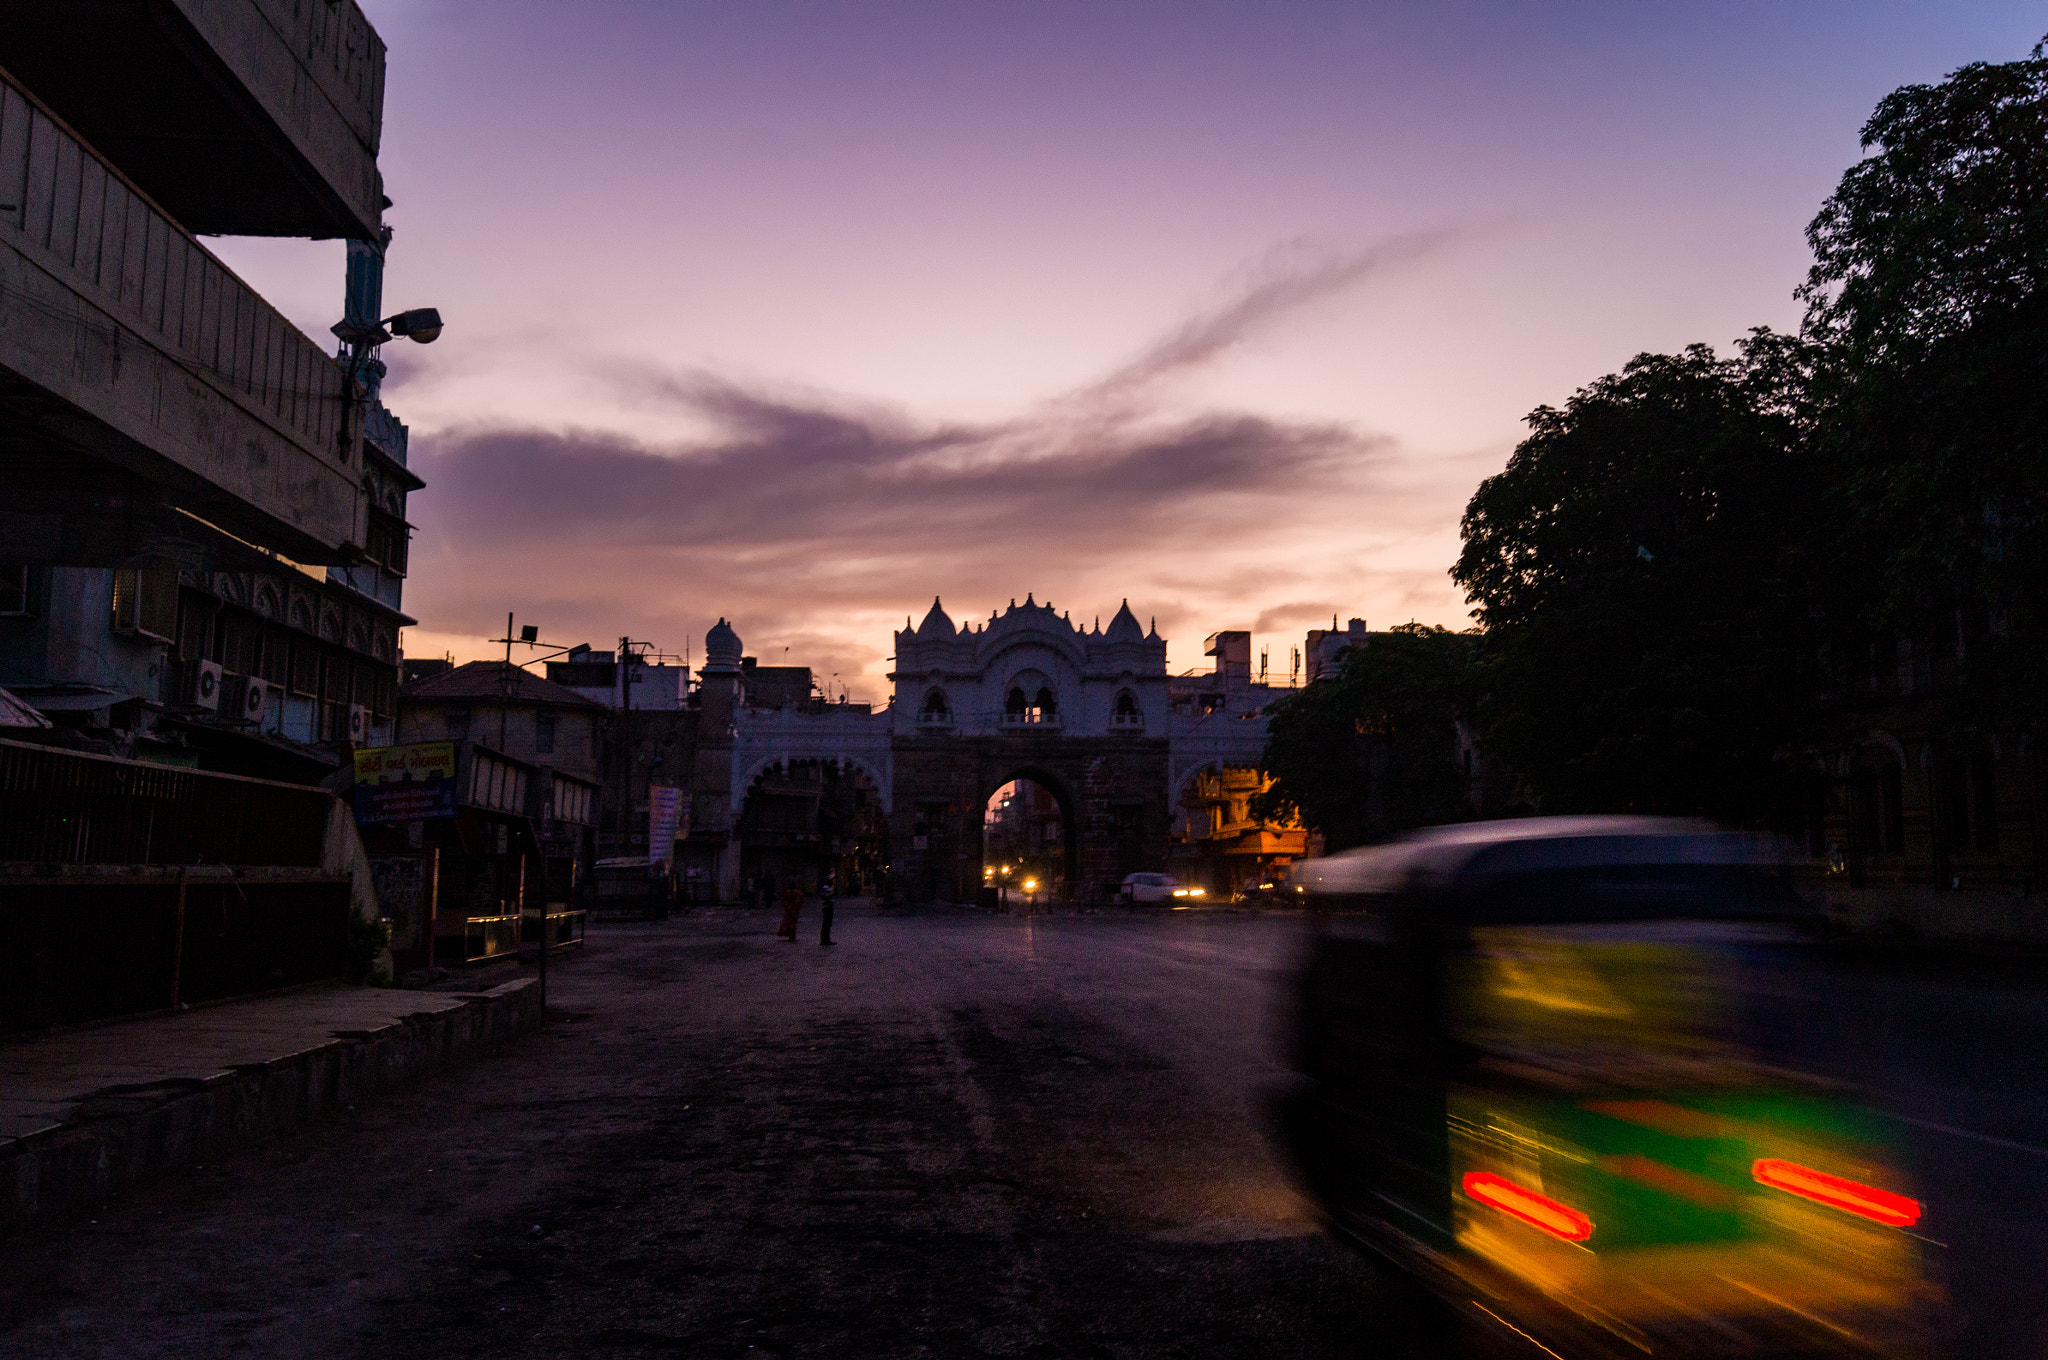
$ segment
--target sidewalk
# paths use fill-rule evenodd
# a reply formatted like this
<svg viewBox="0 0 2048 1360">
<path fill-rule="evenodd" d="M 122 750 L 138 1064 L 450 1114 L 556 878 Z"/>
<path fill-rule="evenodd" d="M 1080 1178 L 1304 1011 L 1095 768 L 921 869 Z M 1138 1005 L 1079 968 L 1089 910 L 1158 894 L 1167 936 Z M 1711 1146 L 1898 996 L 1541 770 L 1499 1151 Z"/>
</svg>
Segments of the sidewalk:
<svg viewBox="0 0 2048 1360">
<path fill-rule="evenodd" d="M 446 992 L 365 988 L 336 982 L 164 1016 L 0 1041 L 0 1233 L 47 1212 L 92 1203 L 180 1166 L 224 1155 L 236 1146 L 289 1130 L 415 1076 L 462 1061 L 481 1049 L 537 1027 L 540 993 L 529 976 L 482 991 Z"/>
</svg>

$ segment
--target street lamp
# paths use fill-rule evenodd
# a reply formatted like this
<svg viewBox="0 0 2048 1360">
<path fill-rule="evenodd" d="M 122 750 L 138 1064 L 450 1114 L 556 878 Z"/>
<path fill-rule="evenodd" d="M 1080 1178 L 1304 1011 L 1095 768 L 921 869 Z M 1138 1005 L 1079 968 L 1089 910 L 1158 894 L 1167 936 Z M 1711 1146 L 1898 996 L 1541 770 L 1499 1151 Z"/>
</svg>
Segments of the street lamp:
<svg viewBox="0 0 2048 1360">
<path fill-rule="evenodd" d="M 367 323 L 343 321 L 330 326 L 330 331 L 345 343 L 360 348 L 376 347 L 397 337 L 409 338 L 421 344 L 431 343 L 439 337 L 444 326 L 437 308 L 421 308 L 401 312 L 378 322 Z"/>
<path fill-rule="evenodd" d="M 351 350 L 347 377 L 349 390 L 352 390 L 364 364 L 374 349 L 396 337 L 404 337 L 426 345 L 439 338 L 444 326 L 440 314 L 435 308 L 419 308 L 398 313 L 381 321 L 365 323 L 345 320 L 330 327 L 330 331 Z"/>
</svg>

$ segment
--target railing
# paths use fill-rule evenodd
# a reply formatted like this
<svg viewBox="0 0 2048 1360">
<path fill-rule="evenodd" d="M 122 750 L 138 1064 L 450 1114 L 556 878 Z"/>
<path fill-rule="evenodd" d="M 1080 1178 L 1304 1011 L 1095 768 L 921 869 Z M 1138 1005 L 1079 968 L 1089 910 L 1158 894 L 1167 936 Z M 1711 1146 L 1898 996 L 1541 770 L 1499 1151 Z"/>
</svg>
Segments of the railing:
<svg viewBox="0 0 2048 1360">
<path fill-rule="evenodd" d="M 1006 728 L 1021 728 L 1058 729 L 1063 725 L 1060 716 L 1057 712 L 1027 712 L 1021 713 L 1005 712 L 1001 718 L 1001 725 Z"/>
<path fill-rule="evenodd" d="M 213 871 L 0 876 L 0 1031 L 15 1032 L 164 1010 L 339 976 L 345 968 L 351 911 L 349 879 L 304 870 L 233 874 L 208 866 Z"/>
<path fill-rule="evenodd" d="M 950 711 L 924 711 L 917 714 L 917 723 L 920 728 L 952 729 L 955 725 L 955 718 Z"/>
<path fill-rule="evenodd" d="M 466 918 L 464 933 L 464 962 L 473 962 L 517 952 L 519 945 L 521 917 L 517 914 Z"/>
<path fill-rule="evenodd" d="M 1110 722 L 1111 729 L 1140 730 L 1144 727 L 1144 719 L 1142 714 L 1130 714 L 1116 713 L 1111 715 Z"/>
<path fill-rule="evenodd" d="M 582 943 L 585 937 L 586 913 L 583 909 L 565 909 L 559 910 L 549 910 L 546 916 L 546 930 L 548 947 L 552 950 Z M 535 939 L 535 932 L 521 928 L 526 939 Z"/>
<path fill-rule="evenodd" d="M 320 866 L 333 795 L 321 790 L 0 740 L 0 862 L 64 865 L 268 865 L 310 868 Z"/>
</svg>

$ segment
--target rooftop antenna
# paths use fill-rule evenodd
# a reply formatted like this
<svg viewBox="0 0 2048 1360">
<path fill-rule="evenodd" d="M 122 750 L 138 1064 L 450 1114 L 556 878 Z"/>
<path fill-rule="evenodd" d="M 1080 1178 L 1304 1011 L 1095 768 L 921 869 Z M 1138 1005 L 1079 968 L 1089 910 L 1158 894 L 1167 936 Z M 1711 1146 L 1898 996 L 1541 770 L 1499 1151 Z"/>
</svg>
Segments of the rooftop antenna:
<svg viewBox="0 0 2048 1360">
<path fill-rule="evenodd" d="M 1268 658 L 1269 648 L 1263 646 L 1260 652 L 1259 675 L 1259 682 L 1262 686 L 1267 683 L 1268 669 Z"/>
</svg>

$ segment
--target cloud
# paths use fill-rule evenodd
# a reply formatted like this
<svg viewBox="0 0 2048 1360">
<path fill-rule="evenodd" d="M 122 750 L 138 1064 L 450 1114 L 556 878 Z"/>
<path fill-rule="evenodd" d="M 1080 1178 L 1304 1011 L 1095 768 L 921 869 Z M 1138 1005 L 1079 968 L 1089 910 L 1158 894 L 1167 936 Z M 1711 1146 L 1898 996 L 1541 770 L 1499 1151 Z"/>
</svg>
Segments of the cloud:
<svg viewBox="0 0 2048 1360">
<path fill-rule="evenodd" d="M 1171 410 L 1152 391 L 1162 379 L 1208 361 L 1294 310 L 1430 247 L 1418 237 L 1285 273 L 1268 270 L 1232 302 L 1179 328 L 1104 379 L 1007 420 L 972 423 L 921 420 L 899 410 L 825 394 L 779 391 L 705 372 L 621 368 L 612 380 L 638 400 L 665 404 L 700 434 L 658 445 L 613 432 L 472 426 L 418 439 L 416 464 L 430 488 L 414 502 L 421 526 L 407 606 L 441 632 L 485 631 L 509 606 L 558 630 L 652 636 L 676 650 L 718 615 L 734 619 L 755 653 L 849 676 L 879 666 L 890 628 L 943 593 L 959 621 L 969 600 L 986 607 L 1027 592 L 1073 604 L 1084 626 L 1144 581 L 1174 583 L 1151 607 L 1174 619 L 1304 580 L 1298 547 L 1341 507 L 1359 503 L 1390 451 L 1384 438 L 1343 425 L 1234 411 Z M 1333 607 L 1319 603 L 1266 609 L 1259 627 L 1324 616 Z"/>
<path fill-rule="evenodd" d="M 1320 602 L 1294 602 L 1266 609 L 1259 614 L 1253 626 L 1253 632 L 1264 633 L 1288 630 L 1299 627 L 1319 627 L 1324 619 L 1336 617 L 1341 611 L 1342 605 Z"/>
<path fill-rule="evenodd" d="M 1302 242 L 1276 249 L 1253 271 L 1251 281 L 1231 302 L 1187 321 L 1080 395 L 1093 400 L 1140 394 L 1161 380 L 1209 363 L 1292 313 L 1361 282 L 1370 274 L 1419 259 L 1443 247 L 1454 235 L 1447 230 L 1407 233 L 1344 256 L 1319 256 Z"/>
</svg>

